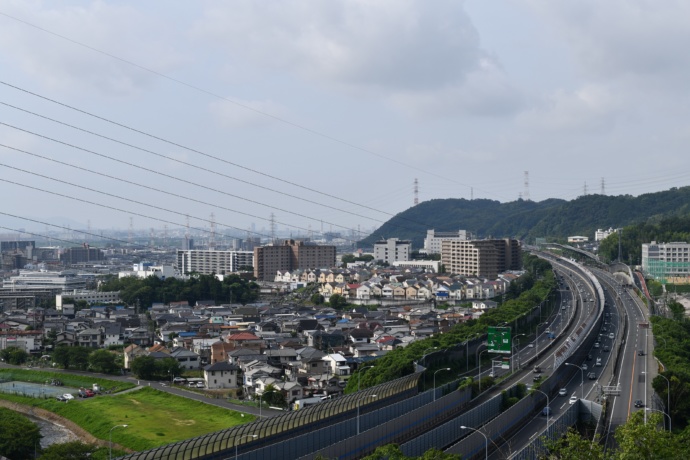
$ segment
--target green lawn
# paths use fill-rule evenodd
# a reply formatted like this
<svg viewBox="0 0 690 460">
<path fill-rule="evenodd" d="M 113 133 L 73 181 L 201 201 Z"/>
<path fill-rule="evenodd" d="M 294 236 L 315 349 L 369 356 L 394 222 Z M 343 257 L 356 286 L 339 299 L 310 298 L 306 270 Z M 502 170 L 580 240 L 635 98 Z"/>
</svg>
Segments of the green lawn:
<svg viewBox="0 0 690 460">
<path fill-rule="evenodd" d="M 109 391 L 113 393 L 136 387 L 133 383 L 112 380 L 95 376 L 76 374 L 70 374 L 66 372 L 59 372 L 48 370 L 20 369 L 15 368 L 13 369 L 0 369 L 0 379 L 5 380 L 13 380 L 36 383 L 44 383 L 52 379 L 59 379 L 65 386 L 77 388 L 82 387 L 91 388 L 94 383 L 99 384 L 104 391 Z"/>
<path fill-rule="evenodd" d="M 137 391 L 111 396 L 99 396 L 83 400 L 76 400 L 64 403 L 53 400 L 41 400 L 0 394 L 2 398 L 33 405 L 49 410 L 73 421 L 100 439 L 108 440 L 109 429 L 117 425 L 128 424 L 128 428 L 118 428 L 112 431 L 112 441 L 134 450 L 144 450 L 230 427 L 254 420 L 254 416 L 213 406 L 146 387 Z"/>
</svg>

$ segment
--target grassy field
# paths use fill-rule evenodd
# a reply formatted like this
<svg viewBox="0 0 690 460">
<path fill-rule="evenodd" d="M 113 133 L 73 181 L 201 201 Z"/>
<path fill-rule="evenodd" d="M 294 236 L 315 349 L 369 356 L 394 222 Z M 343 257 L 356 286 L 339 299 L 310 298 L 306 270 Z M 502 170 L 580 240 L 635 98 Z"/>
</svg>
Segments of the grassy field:
<svg viewBox="0 0 690 460">
<path fill-rule="evenodd" d="M 117 381 L 93 376 L 72 374 L 47 370 L 19 369 L 0 369 L 0 379 L 8 381 L 13 380 L 37 383 L 44 383 L 52 379 L 58 379 L 66 386 L 78 388 L 81 387 L 91 388 L 94 383 L 99 384 L 104 391 L 109 391 L 113 393 L 136 387 L 133 383 Z"/>
<path fill-rule="evenodd" d="M 1 398 L 37 406 L 53 412 L 73 421 L 100 439 L 108 440 L 108 431 L 115 425 L 128 424 L 128 428 L 118 428 L 112 431 L 112 440 L 135 451 L 143 450 L 234 426 L 254 420 L 254 416 L 213 406 L 146 387 L 140 390 L 117 395 L 95 397 L 84 400 L 76 400 L 65 403 L 52 400 L 41 400 L 18 396 L 0 395 Z"/>
</svg>

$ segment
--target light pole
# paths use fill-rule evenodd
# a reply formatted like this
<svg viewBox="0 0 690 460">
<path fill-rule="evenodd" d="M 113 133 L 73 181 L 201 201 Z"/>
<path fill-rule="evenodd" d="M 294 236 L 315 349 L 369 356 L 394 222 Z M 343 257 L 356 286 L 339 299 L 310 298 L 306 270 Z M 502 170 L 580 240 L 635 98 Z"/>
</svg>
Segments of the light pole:
<svg viewBox="0 0 690 460">
<path fill-rule="evenodd" d="M 263 392 L 259 394 L 259 416 L 261 419 L 262 415 L 262 400 Z"/>
<path fill-rule="evenodd" d="M 463 425 L 459 428 L 463 429 L 467 429 L 472 430 L 481 434 L 485 439 L 485 459 L 488 460 L 488 438 L 483 432 L 478 429 L 473 428 L 469 427 Z"/>
<path fill-rule="evenodd" d="M 357 392 L 361 391 L 360 390 L 360 386 L 361 376 L 362 371 L 367 368 L 371 368 L 375 367 L 373 364 L 371 365 L 366 365 L 362 367 L 357 370 L 358 376 L 358 383 Z"/>
<path fill-rule="evenodd" d="M 519 351 L 520 353 L 519 341 L 518 337 L 522 336 L 526 336 L 526 334 L 522 333 L 521 334 L 517 334 L 517 335 L 513 337 L 517 342 L 516 352 L 515 354 L 517 358 L 518 363 L 517 366 L 518 370 L 520 368 L 520 364 Z M 515 371 L 514 362 L 513 360 L 513 372 Z"/>
<path fill-rule="evenodd" d="M 432 350 L 436 350 L 439 348 L 437 347 L 432 347 L 425 349 L 421 359 L 424 364 L 426 364 L 426 362 L 425 358 L 427 354 L 428 351 Z"/>
<path fill-rule="evenodd" d="M 550 400 L 548 394 L 542 391 L 537 389 L 533 389 L 532 391 L 534 391 L 538 392 L 542 394 L 546 397 L 547 401 L 547 406 L 546 406 L 548 409 L 546 415 L 546 428 L 548 431 L 549 422 L 548 424 L 549 419 L 550 405 Z"/>
<path fill-rule="evenodd" d="M 478 377 L 479 391 L 481 394 L 481 364 L 480 360 L 481 358 L 481 354 L 489 350 L 487 349 L 488 350 L 483 350 L 479 353 L 478 354 L 479 359 L 478 360 Z"/>
<path fill-rule="evenodd" d="M 565 363 L 566 366 L 572 366 L 578 368 L 581 372 L 581 399 L 584 399 L 584 372 L 583 368 L 577 365 L 570 363 Z"/>
<path fill-rule="evenodd" d="M 436 394 L 435 390 L 436 388 L 435 383 L 436 373 L 440 371 L 449 371 L 452 369 L 450 368 L 441 368 L 443 369 L 439 369 L 433 373 L 433 399 L 435 402 L 436 398 Z"/>
<path fill-rule="evenodd" d="M 241 435 L 237 440 L 237 441 L 241 441 L 244 438 L 248 437 L 252 438 L 256 438 L 259 436 L 257 435 Z M 235 446 L 235 460 L 237 460 L 238 456 L 238 444 L 236 441 Z"/>
<path fill-rule="evenodd" d="M 657 375 L 665 379 L 667 383 L 667 410 L 669 417 L 669 431 L 671 431 L 671 422 L 670 401 L 670 380 L 664 376 L 660 374 Z"/>
<path fill-rule="evenodd" d="M 665 416 L 669 418 L 669 426 L 671 422 L 671 420 L 670 415 L 665 413 L 665 412 L 655 409 L 649 408 L 645 408 L 645 413 L 649 411 L 657 412 L 661 413 Z M 670 425 L 669 427 L 669 431 L 671 431 L 670 429 Z"/>
<path fill-rule="evenodd" d="M 125 428 L 129 425 L 126 424 L 122 424 L 124 425 L 117 425 L 112 427 L 109 431 L 109 459 L 112 459 L 112 431 L 116 428 L 121 427 Z"/>
<path fill-rule="evenodd" d="M 361 398 L 357 400 L 357 433 L 359 436 L 360 432 L 360 405 L 361 401 L 365 398 Z M 378 397 L 376 396 L 378 395 L 369 395 L 369 397 L 374 398 Z"/>
</svg>

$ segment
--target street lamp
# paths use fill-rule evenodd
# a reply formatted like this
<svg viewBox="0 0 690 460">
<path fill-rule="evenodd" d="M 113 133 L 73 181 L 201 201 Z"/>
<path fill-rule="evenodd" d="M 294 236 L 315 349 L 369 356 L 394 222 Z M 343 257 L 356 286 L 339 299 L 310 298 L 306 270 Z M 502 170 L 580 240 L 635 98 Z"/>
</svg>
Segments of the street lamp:
<svg viewBox="0 0 690 460">
<path fill-rule="evenodd" d="M 669 427 L 669 431 L 671 431 L 671 422 L 670 401 L 670 380 L 664 376 L 660 374 L 657 375 L 665 379 L 667 383 L 667 411 L 669 415 L 669 423 L 670 423 Z"/>
<path fill-rule="evenodd" d="M 361 376 L 362 371 L 367 368 L 371 368 L 375 367 L 373 364 L 371 365 L 366 365 L 362 367 L 357 370 L 358 376 L 358 383 L 357 392 L 361 391 L 360 390 L 360 386 Z"/>
<path fill-rule="evenodd" d="M 257 435 L 242 435 L 236 440 L 240 441 L 244 438 L 248 437 L 252 438 L 256 438 L 259 436 Z M 238 456 L 238 444 L 236 441 L 235 446 L 235 460 L 237 460 Z"/>
<path fill-rule="evenodd" d="M 542 394 L 546 397 L 547 401 L 547 406 L 545 407 L 549 408 L 547 411 L 546 418 L 546 428 L 548 431 L 549 422 L 548 424 L 549 419 L 550 404 L 549 400 L 550 401 L 548 394 L 542 391 L 537 389 L 533 389 L 532 391 L 538 392 Z"/>
<path fill-rule="evenodd" d="M 577 365 L 570 363 L 565 363 L 566 366 L 572 366 L 578 368 L 581 372 L 581 399 L 584 399 L 584 372 L 583 368 Z"/>
<path fill-rule="evenodd" d="M 112 431 L 116 428 L 120 427 L 125 428 L 129 426 L 126 424 L 122 424 L 124 425 L 117 425 L 112 427 L 109 431 L 109 459 L 112 459 Z"/>
<path fill-rule="evenodd" d="M 360 405 L 361 401 L 365 398 L 361 398 L 357 400 L 357 433 L 359 436 L 360 432 Z M 375 398 L 378 396 L 376 395 L 370 395 L 367 397 Z"/>
<path fill-rule="evenodd" d="M 670 415 L 665 413 L 665 412 L 655 409 L 649 408 L 645 408 L 645 412 L 650 411 L 662 413 L 665 416 L 669 418 L 669 431 L 671 430 L 670 427 L 671 419 Z"/>
<path fill-rule="evenodd" d="M 489 460 L 488 459 L 488 438 L 483 432 L 478 429 L 473 428 L 469 427 L 463 425 L 459 428 L 463 429 L 467 429 L 472 430 L 481 434 L 485 439 L 485 459 Z"/>
<path fill-rule="evenodd" d="M 261 412 L 262 414 L 262 400 L 263 392 L 259 394 L 259 415 L 260 419 L 262 417 Z"/>
<path fill-rule="evenodd" d="M 436 388 L 435 383 L 436 373 L 440 371 L 449 371 L 452 369 L 450 368 L 441 368 L 443 369 L 439 369 L 433 373 L 433 399 L 435 402 L 436 398 L 436 394 L 435 390 Z"/>
<path fill-rule="evenodd" d="M 515 354 L 517 357 L 518 363 L 517 367 L 518 369 L 520 368 L 520 364 L 519 351 L 520 353 L 519 341 L 518 337 L 522 336 L 526 336 L 526 334 L 522 333 L 520 334 L 518 334 L 513 337 L 517 342 L 517 346 L 515 349 L 517 350 Z M 515 371 L 514 362 L 513 363 L 513 372 Z"/>
<path fill-rule="evenodd" d="M 432 350 L 436 350 L 439 348 L 437 347 L 430 347 L 425 350 L 422 356 L 421 361 L 425 363 L 426 365 L 426 361 L 425 358 L 427 354 L 428 351 Z"/>
<path fill-rule="evenodd" d="M 478 360 L 478 377 L 479 391 L 481 394 L 481 363 L 480 358 L 481 360 L 481 354 L 490 350 L 486 349 L 488 350 L 482 350 L 478 355 L 479 359 Z"/>
</svg>

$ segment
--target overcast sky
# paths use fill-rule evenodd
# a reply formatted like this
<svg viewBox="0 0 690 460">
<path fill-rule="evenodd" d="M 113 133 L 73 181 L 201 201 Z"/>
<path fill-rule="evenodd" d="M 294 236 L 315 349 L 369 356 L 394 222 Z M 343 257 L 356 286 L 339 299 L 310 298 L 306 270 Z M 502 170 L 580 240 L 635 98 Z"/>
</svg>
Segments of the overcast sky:
<svg viewBox="0 0 690 460">
<path fill-rule="evenodd" d="M 689 26 L 690 2 L 635 0 L 364 1 L 64 1 L 6 0 L 0 3 L 0 164 L 1 224 L 8 228 L 53 229 L 26 219 L 60 225 L 120 228 L 156 229 L 183 225 L 208 228 L 213 213 L 219 235 L 252 228 L 259 234 L 269 234 L 271 213 L 278 229 L 292 232 L 369 230 L 413 205 L 415 178 L 420 202 L 437 198 L 487 198 L 505 202 L 528 196 L 537 202 L 549 198 L 573 199 L 585 192 L 637 195 L 686 185 L 690 176 L 690 107 L 686 82 L 690 81 Z"/>
</svg>

